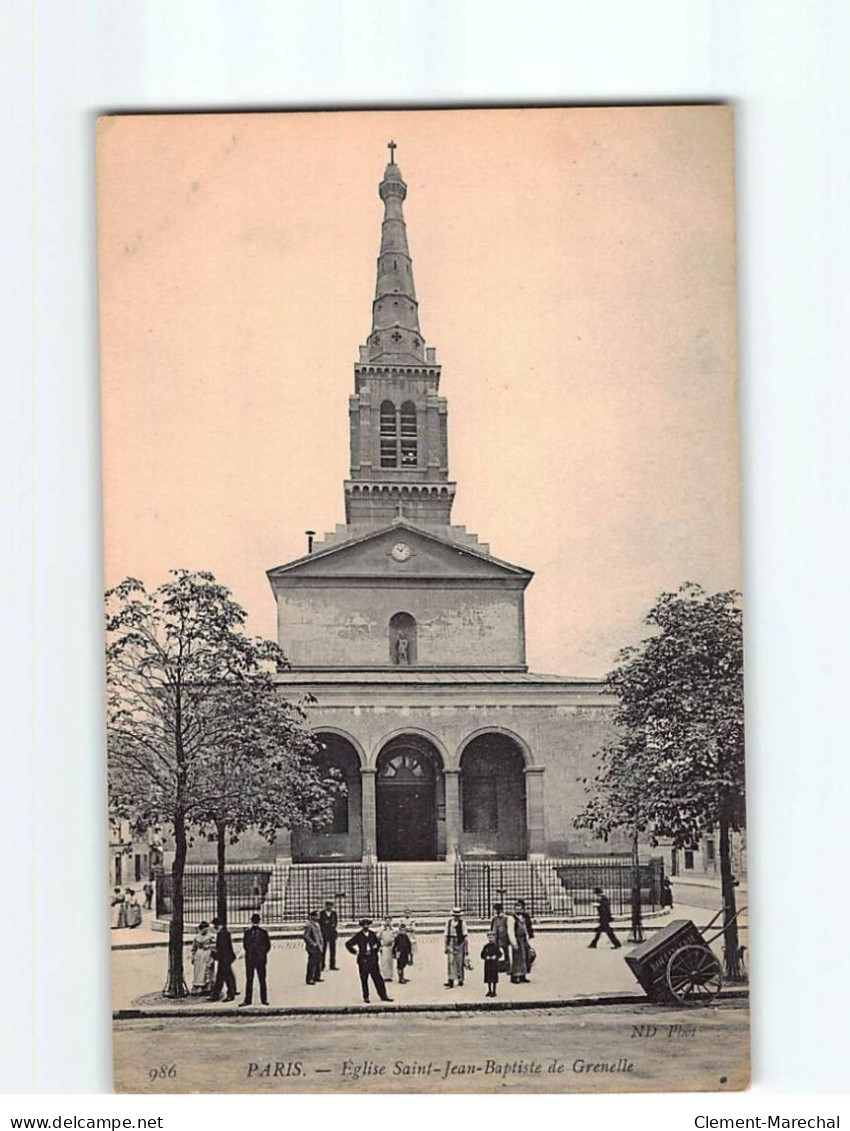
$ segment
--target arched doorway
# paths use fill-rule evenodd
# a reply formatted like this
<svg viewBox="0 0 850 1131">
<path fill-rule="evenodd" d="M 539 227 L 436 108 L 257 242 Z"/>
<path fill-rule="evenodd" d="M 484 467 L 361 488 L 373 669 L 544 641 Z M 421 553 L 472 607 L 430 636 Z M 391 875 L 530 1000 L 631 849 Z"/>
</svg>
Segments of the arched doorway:
<svg viewBox="0 0 850 1131">
<path fill-rule="evenodd" d="M 460 780 L 462 827 L 461 850 L 464 856 L 474 857 L 525 858 L 527 851 L 526 794 L 523 753 L 517 744 L 509 735 L 488 732 L 475 737 L 464 747 L 460 763 Z"/>
<path fill-rule="evenodd" d="M 391 861 L 414 860 L 433 860 L 437 858 L 437 804 L 441 764 L 439 754 L 430 742 L 417 735 L 402 735 L 391 740 L 380 753 L 377 763 L 376 796 L 376 830 L 378 859 Z"/>
<path fill-rule="evenodd" d="M 355 861 L 360 860 L 362 851 L 361 790 L 360 758 L 353 744 L 343 736 L 332 732 L 317 732 L 315 736 L 322 749 L 317 759 L 321 772 L 345 782 L 345 791 L 335 798 L 331 819 L 325 827 L 320 829 L 292 829 L 292 854 L 294 862 Z"/>
</svg>

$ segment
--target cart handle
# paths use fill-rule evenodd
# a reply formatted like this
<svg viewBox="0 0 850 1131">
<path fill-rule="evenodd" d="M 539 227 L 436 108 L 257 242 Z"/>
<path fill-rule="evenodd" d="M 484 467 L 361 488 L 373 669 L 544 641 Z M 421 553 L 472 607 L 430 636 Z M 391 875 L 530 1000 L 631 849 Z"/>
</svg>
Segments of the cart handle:
<svg viewBox="0 0 850 1131">
<path fill-rule="evenodd" d="M 724 912 L 725 908 L 721 908 L 709 922 L 704 927 L 698 928 L 703 936 L 709 931 Z M 708 946 L 715 941 L 723 934 L 726 925 L 724 922 L 724 926 L 710 939 L 705 939 Z M 745 906 L 738 909 L 730 921 L 730 923 L 735 921 L 748 908 Z"/>
</svg>

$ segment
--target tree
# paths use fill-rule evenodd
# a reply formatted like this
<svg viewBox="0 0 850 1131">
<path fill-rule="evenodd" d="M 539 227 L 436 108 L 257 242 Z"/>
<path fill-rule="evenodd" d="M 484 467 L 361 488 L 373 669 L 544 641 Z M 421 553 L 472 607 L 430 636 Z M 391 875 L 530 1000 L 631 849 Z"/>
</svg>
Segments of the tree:
<svg viewBox="0 0 850 1131">
<path fill-rule="evenodd" d="M 654 843 L 659 836 L 670 837 L 677 849 L 696 843 L 701 837 L 718 832 L 726 973 L 731 979 L 740 977 L 735 888 L 731 865 L 731 833 L 745 828 L 743 641 L 740 595 L 735 590 L 708 595 L 700 586 L 688 582 L 675 593 L 663 593 L 644 620 L 654 633 L 638 645 L 624 649 L 608 679 L 609 691 L 619 699 L 614 719 L 622 735 L 605 762 L 613 776 L 602 786 L 622 784 L 624 811 L 611 806 L 613 790 L 602 788 L 595 809 L 615 822 L 628 811 L 629 799 L 643 794 L 645 827 L 651 829 Z"/>
<path fill-rule="evenodd" d="M 640 735 L 626 731 L 617 742 L 606 744 L 595 756 L 599 761 L 599 768 L 591 783 L 586 777 L 581 779 L 591 796 L 584 808 L 573 821 L 575 827 L 593 831 L 596 836 L 607 842 L 613 833 L 624 831 L 630 837 L 632 858 L 631 925 L 631 941 L 638 942 L 643 940 L 639 846 L 641 836 L 650 833 L 652 827 L 646 782 L 647 771 L 645 746 Z"/>
<path fill-rule="evenodd" d="M 196 795 L 192 811 L 192 825 L 217 845 L 217 918 L 227 923 L 226 849 L 251 827 L 273 844 L 279 828 L 326 825 L 332 817 L 334 799 L 344 788 L 337 774 L 321 772 L 318 764 L 319 744 L 305 728 L 306 716 L 301 704 L 291 704 L 279 695 L 269 674 L 261 672 L 238 687 L 223 687 L 215 700 L 219 722 L 214 741 L 203 751 L 197 768 Z"/>
<path fill-rule="evenodd" d="M 272 704 L 272 670 L 286 664 L 281 650 L 271 642 L 247 637 L 241 630 L 247 615 L 210 573 L 176 570 L 170 580 L 149 594 L 142 583 L 129 577 L 106 594 L 107 731 L 110 799 L 116 813 L 129 817 L 137 828 L 169 822 L 173 829 L 175 852 L 172 868 L 172 909 L 166 996 L 180 997 L 187 993 L 183 976 L 184 876 L 190 830 L 208 823 L 213 798 L 233 795 L 210 789 L 215 761 L 226 758 L 252 768 L 251 781 L 255 781 L 260 758 L 267 758 L 270 796 L 276 800 L 265 811 L 255 798 L 249 816 L 265 829 L 276 814 L 294 820 L 300 795 L 296 794 L 284 805 L 280 791 L 294 780 L 294 768 L 304 769 L 310 740 L 292 707 Z M 247 824 L 247 809 L 237 816 L 235 806 L 222 810 L 234 830 Z M 243 727 L 239 724 L 237 704 L 255 704 Z"/>
</svg>

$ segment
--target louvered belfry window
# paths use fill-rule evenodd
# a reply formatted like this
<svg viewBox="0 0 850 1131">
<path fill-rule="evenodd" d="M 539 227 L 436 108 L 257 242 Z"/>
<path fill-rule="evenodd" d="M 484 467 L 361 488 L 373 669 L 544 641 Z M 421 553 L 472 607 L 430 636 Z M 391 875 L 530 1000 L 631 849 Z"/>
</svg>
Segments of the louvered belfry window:
<svg viewBox="0 0 850 1131">
<path fill-rule="evenodd" d="M 417 466 L 418 461 L 417 424 L 416 407 L 412 402 L 408 401 L 401 406 L 400 416 L 401 460 L 401 467 Z"/>
<path fill-rule="evenodd" d="M 389 399 L 381 403 L 380 414 L 380 467 L 389 469 L 403 467 L 417 467 L 418 461 L 417 411 L 413 402 L 407 401 L 403 403 L 399 411 Z"/>
<path fill-rule="evenodd" d="M 398 425 L 395 405 L 390 401 L 385 401 L 381 403 L 380 414 L 380 467 L 385 468 L 398 468 Z"/>
</svg>

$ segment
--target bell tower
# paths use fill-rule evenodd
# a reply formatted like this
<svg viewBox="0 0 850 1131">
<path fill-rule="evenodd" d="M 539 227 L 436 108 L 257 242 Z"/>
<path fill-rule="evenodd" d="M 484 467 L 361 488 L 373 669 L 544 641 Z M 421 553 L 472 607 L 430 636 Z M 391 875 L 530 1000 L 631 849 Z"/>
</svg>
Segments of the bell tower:
<svg viewBox="0 0 850 1131">
<path fill-rule="evenodd" d="M 455 485 L 448 477 L 447 402 L 439 393 L 440 371 L 434 348 L 426 345 L 422 334 L 403 209 L 407 188 L 395 159 L 396 143 L 389 142 L 390 158 L 378 190 L 384 209 L 371 330 L 354 369 L 355 391 L 349 400 L 351 470 L 344 486 L 346 522 L 359 527 L 382 526 L 399 516 L 430 525 L 449 526 Z"/>
</svg>

